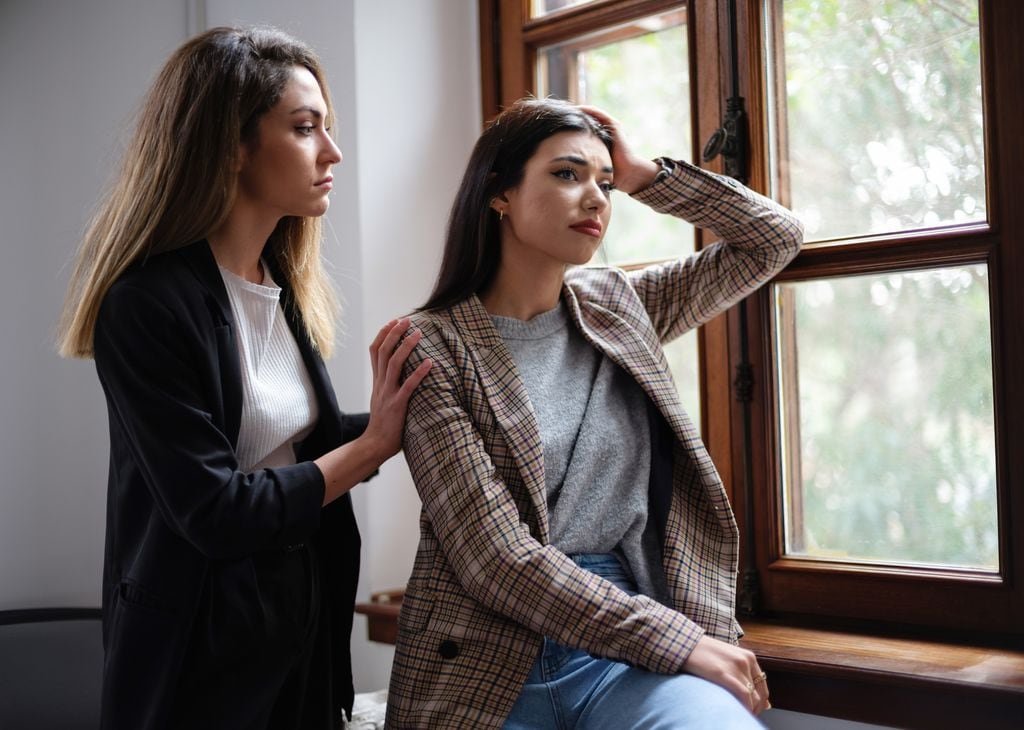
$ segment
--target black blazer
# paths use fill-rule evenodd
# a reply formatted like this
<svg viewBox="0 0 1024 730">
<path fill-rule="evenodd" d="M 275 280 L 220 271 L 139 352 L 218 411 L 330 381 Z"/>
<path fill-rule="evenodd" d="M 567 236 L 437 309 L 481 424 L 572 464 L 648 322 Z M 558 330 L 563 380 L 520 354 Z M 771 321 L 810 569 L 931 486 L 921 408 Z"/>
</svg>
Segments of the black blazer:
<svg viewBox="0 0 1024 730">
<path fill-rule="evenodd" d="M 235 455 L 242 400 L 239 358 L 230 303 L 212 252 L 205 240 L 136 264 L 114 283 L 103 301 L 95 330 L 95 364 L 107 399 L 110 435 L 110 461 L 103 584 L 104 676 L 102 728 L 148 730 L 166 726 L 186 648 L 194 632 L 207 631 L 212 617 L 199 615 L 202 591 L 216 591 L 221 567 L 302 542 L 312 544 L 320 562 L 322 619 L 315 641 L 330 652 L 329 670 L 311 677 L 316 692 L 327 695 L 334 718 L 342 707 L 350 714 L 353 698 L 349 643 L 358 570 L 360 540 L 348 494 L 322 509 L 324 483 L 320 470 L 309 460 L 363 433 L 368 415 L 341 415 L 322 359 L 315 353 L 284 283 L 281 302 L 307 368 L 319 406 L 319 421 L 301 447 L 297 465 L 248 473 L 239 471 Z"/>
</svg>

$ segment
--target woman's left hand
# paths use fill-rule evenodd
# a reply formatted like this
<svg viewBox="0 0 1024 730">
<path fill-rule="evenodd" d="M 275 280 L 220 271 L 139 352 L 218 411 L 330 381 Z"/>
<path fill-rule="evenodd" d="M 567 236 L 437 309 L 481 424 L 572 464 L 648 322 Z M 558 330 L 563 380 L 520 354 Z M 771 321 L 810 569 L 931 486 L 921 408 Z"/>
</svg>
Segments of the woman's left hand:
<svg viewBox="0 0 1024 730">
<path fill-rule="evenodd" d="M 613 139 L 612 152 L 612 165 L 614 169 L 614 180 L 616 189 L 631 194 L 642 190 L 650 185 L 660 170 L 659 164 L 635 154 L 625 139 L 618 121 L 600 109 L 589 105 L 579 105 L 580 110 L 591 116 L 608 129 Z"/>
</svg>

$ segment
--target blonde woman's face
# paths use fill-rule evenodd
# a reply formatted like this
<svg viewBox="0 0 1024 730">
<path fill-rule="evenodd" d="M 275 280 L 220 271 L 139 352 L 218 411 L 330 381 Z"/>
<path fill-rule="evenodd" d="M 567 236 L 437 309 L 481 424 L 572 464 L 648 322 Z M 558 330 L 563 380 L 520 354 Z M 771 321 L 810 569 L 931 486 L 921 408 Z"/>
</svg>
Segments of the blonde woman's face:
<svg viewBox="0 0 1024 730">
<path fill-rule="evenodd" d="M 312 73 L 304 67 L 296 66 L 277 104 L 259 119 L 257 140 L 243 144 L 237 202 L 258 210 L 260 215 L 313 217 L 323 215 L 329 207 L 329 194 L 333 185 L 332 166 L 341 162 L 342 154 L 330 136 L 326 105 L 318 83 Z"/>
</svg>

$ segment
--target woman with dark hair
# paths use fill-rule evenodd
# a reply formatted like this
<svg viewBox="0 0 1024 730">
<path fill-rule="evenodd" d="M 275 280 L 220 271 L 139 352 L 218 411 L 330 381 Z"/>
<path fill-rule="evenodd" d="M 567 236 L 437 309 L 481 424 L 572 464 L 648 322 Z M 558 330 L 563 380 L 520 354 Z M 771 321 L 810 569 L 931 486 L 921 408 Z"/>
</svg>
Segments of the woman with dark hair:
<svg viewBox="0 0 1024 730">
<path fill-rule="evenodd" d="M 410 401 L 403 446 L 423 503 L 419 549 L 403 602 L 388 707 L 389 727 L 473 728 L 743 728 L 760 726 L 754 716 L 769 706 L 766 679 L 753 654 L 736 646 L 740 630 L 734 618 L 738 534 L 723 485 L 692 423 L 680 405 L 661 345 L 714 317 L 768 281 L 799 251 L 802 227 L 788 211 L 731 180 L 670 159 L 644 160 L 632 153 L 616 123 L 597 109 L 548 100 L 523 100 L 504 111 L 482 135 L 472 154 L 453 209 L 436 290 L 412 321 L 425 334 L 404 368 L 431 359 L 434 367 Z M 721 239 L 690 257 L 629 272 L 614 268 L 585 268 L 609 223 L 613 186 L 662 212 L 709 229 Z"/>
<path fill-rule="evenodd" d="M 348 492 L 399 450 L 408 397 L 431 366 L 425 361 L 401 384 L 400 369 L 420 336 L 403 321 L 386 324 L 370 347 L 373 382 L 369 414 L 344 415 L 338 407 L 324 362 L 333 347 L 336 302 L 321 264 L 319 219 L 328 209 L 333 167 L 342 157 L 329 131 L 335 117 L 320 64 L 309 47 L 274 29 L 215 28 L 187 42 L 167 61 L 146 98 L 119 176 L 82 242 L 65 306 L 60 349 L 68 357 L 93 357 L 107 401 L 111 447 L 103 585 L 104 668 L 101 727 L 112 730 L 337 728 L 354 701 L 349 649 L 360 542 Z"/>
</svg>

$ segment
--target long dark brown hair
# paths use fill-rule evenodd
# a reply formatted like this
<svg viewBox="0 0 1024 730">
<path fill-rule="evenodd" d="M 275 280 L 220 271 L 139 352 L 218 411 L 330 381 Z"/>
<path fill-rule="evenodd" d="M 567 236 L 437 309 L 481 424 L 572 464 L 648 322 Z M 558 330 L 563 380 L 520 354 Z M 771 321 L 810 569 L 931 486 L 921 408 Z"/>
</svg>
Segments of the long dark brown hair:
<svg viewBox="0 0 1024 730">
<path fill-rule="evenodd" d="M 223 222 L 235 199 L 240 144 L 257 142 L 258 120 L 278 102 L 296 66 L 307 68 L 319 83 L 331 121 L 333 109 L 320 61 L 307 45 L 271 27 L 239 28 L 219 27 L 210 30 L 186 42 L 167 61 L 145 98 L 119 173 L 82 241 L 66 298 L 60 331 L 60 354 L 69 357 L 92 357 L 93 333 L 100 304 L 113 282 L 137 260 L 205 238 Z M 332 349 L 337 308 L 336 297 L 322 269 L 320 251 L 321 221 L 314 217 L 282 217 L 266 246 L 290 286 L 311 340 L 326 357 Z"/>
<path fill-rule="evenodd" d="M 559 100 L 527 98 L 516 102 L 496 117 L 482 134 L 474 147 L 451 211 L 441 267 L 432 293 L 421 309 L 426 310 L 448 307 L 488 288 L 499 268 L 501 254 L 498 216 L 491 207 L 492 199 L 521 184 L 526 164 L 544 140 L 559 132 L 570 131 L 591 132 L 611 150 L 611 135 L 599 122 L 571 103 Z"/>
</svg>

